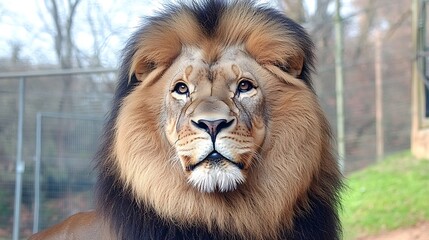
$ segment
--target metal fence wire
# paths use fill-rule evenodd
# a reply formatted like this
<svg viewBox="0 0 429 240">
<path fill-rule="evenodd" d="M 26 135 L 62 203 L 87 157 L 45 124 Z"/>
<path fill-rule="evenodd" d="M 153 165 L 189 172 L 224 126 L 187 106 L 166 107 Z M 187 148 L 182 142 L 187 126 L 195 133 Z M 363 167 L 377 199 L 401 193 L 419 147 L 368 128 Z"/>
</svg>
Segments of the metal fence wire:
<svg viewBox="0 0 429 240">
<path fill-rule="evenodd" d="M 92 174 L 92 169 L 91 162 L 87 159 L 91 159 L 98 140 L 103 120 L 100 116 L 57 113 L 38 113 L 36 124 L 36 149 L 34 173 L 34 189 L 33 232 L 37 232 L 41 229 L 44 229 L 79 211 L 88 210 L 93 207 L 93 195 L 92 186 L 95 180 L 95 174 Z"/>
</svg>

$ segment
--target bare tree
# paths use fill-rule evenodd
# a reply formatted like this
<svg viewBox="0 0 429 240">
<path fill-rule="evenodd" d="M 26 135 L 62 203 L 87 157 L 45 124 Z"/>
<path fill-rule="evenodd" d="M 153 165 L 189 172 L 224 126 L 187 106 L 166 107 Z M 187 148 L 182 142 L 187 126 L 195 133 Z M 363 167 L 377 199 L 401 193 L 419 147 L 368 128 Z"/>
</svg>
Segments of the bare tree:
<svg viewBox="0 0 429 240">
<path fill-rule="evenodd" d="M 61 68 L 65 69 L 73 67 L 73 56 L 74 52 L 73 35 L 73 30 L 75 19 L 76 13 L 80 0 L 68 0 L 65 4 L 63 1 L 55 0 L 45 0 L 45 6 L 52 20 L 54 27 L 53 35 L 55 46 L 55 51 Z"/>
<path fill-rule="evenodd" d="M 375 15 L 376 11 L 375 5 L 377 1 L 367 1 L 366 5 L 360 13 L 364 13 L 358 16 L 359 20 L 359 35 L 355 51 L 354 52 L 354 59 L 357 59 L 361 55 L 362 49 L 366 46 L 369 34 L 374 26 L 376 14 Z M 355 15 L 352 15 L 348 17 L 355 17 Z"/>
<path fill-rule="evenodd" d="M 279 0 L 279 4 L 281 8 L 285 10 L 286 15 L 290 18 L 301 24 L 306 22 L 307 18 L 307 10 L 306 10 L 304 5 L 304 1 L 300 0 Z"/>
</svg>

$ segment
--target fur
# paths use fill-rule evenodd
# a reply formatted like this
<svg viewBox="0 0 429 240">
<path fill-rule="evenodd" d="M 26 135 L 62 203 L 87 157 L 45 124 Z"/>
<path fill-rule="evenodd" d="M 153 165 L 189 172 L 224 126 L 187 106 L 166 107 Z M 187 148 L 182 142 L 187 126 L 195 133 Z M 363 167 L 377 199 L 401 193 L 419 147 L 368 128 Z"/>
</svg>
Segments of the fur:
<svg viewBox="0 0 429 240">
<path fill-rule="evenodd" d="M 317 101 L 310 78 L 313 67 L 313 44 L 303 28 L 276 10 L 247 1 L 224 2 L 211 0 L 187 5 L 182 4 L 169 6 L 165 11 L 149 19 L 130 39 L 125 48 L 112 108 L 106 125 L 102 143 L 96 158 L 98 174 L 97 191 L 97 210 L 110 225 L 120 239 L 340 239 L 341 231 L 338 215 L 338 192 L 341 187 L 341 179 L 332 145 L 329 125 Z M 189 185 L 170 143 L 162 131 L 172 120 L 164 113 L 169 110 L 163 93 L 168 92 L 169 86 L 162 80 L 172 77 L 174 69 L 182 67 L 181 63 L 190 59 L 186 52 L 197 53 L 204 63 L 211 66 L 225 60 L 225 52 L 232 48 L 234 56 L 241 54 L 246 62 L 265 79 L 259 87 L 264 97 L 263 103 L 257 110 L 263 118 L 258 120 L 251 117 L 245 119 L 252 128 L 263 127 L 267 129 L 253 165 L 248 166 L 245 181 L 233 191 L 208 193 L 199 191 Z"/>
</svg>

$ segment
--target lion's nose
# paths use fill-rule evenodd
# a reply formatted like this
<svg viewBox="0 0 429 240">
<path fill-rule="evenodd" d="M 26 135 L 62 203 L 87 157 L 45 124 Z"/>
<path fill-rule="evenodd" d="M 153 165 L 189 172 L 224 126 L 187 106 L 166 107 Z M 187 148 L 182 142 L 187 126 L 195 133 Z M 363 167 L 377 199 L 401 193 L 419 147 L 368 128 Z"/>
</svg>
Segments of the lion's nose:
<svg viewBox="0 0 429 240">
<path fill-rule="evenodd" d="M 230 120 L 229 123 L 226 119 L 210 120 L 201 119 L 197 121 L 198 122 L 192 121 L 192 122 L 196 127 L 206 131 L 210 135 L 213 142 L 215 142 L 215 139 L 217 135 L 221 130 L 229 127 L 233 123 L 234 119 Z"/>
</svg>

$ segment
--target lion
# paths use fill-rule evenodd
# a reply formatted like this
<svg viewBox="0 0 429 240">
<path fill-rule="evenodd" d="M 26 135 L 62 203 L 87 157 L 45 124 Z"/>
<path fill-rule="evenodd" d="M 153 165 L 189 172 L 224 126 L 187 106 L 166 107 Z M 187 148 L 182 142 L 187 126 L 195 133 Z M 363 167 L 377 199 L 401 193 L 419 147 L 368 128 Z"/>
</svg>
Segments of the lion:
<svg viewBox="0 0 429 240">
<path fill-rule="evenodd" d="M 340 239 L 341 227 L 338 215 L 339 197 L 342 181 L 335 154 L 329 125 L 319 104 L 310 78 L 314 68 L 314 45 L 303 28 L 277 10 L 248 1 L 221 1 L 207 0 L 196 3 L 169 5 L 166 10 L 149 19 L 131 37 L 125 47 L 118 83 L 108 121 L 104 129 L 104 138 L 96 158 L 98 177 L 96 191 L 96 210 L 75 215 L 60 224 L 33 236 L 32 239 L 315 239 Z"/>
</svg>

